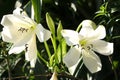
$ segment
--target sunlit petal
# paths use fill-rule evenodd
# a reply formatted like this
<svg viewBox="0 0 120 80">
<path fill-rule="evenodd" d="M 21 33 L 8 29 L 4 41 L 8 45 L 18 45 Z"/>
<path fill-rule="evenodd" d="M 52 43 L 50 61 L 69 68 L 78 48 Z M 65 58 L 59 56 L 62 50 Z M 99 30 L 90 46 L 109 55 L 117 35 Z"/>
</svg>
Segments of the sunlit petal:
<svg viewBox="0 0 120 80">
<path fill-rule="evenodd" d="M 30 59 L 30 64 L 31 68 L 34 68 L 35 67 L 36 59 L 32 59 L 31 61 Z"/>
<path fill-rule="evenodd" d="M 31 62 L 31 67 L 34 67 L 35 65 L 35 64 L 37 57 L 37 53 L 36 40 L 35 35 L 33 35 L 29 42 L 27 42 L 29 43 L 25 45 L 27 53 L 26 51 L 25 55 L 25 59 Z"/>
<path fill-rule="evenodd" d="M 79 59 L 76 64 L 68 68 L 69 72 L 73 75 L 80 61 L 80 59 Z"/>
<path fill-rule="evenodd" d="M 2 33 L 1 31 L 2 40 L 6 42 L 12 42 L 10 43 L 14 42 L 14 41 L 8 28 L 4 27 Z"/>
<path fill-rule="evenodd" d="M 96 40 L 98 41 L 94 41 L 92 44 L 93 46 L 93 50 L 103 55 L 109 55 L 113 53 L 113 43 L 111 43 L 101 40 Z"/>
<path fill-rule="evenodd" d="M 101 63 L 100 59 L 93 51 L 87 50 L 82 50 L 83 61 L 85 65 L 91 73 L 94 73 L 100 71 L 102 66 Z"/>
<path fill-rule="evenodd" d="M 18 15 L 20 15 L 23 10 L 21 8 L 17 7 L 13 12 L 13 14 Z"/>
<path fill-rule="evenodd" d="M 88 37 L 89 38 L 92 40 L 94 40 L 103 39 L 106 35 L 105 27 L 103 25 L 99 25 L 96 29 L 96 30 L 92 32 L 94 33 L 90 33 Z"/>
<path fill-rule="evenodd" d="M 36 25 L 34 21 L 28 17 L 23 15 L 16 15 L 11 14 L 7 15 L 4 15 L 1 21 L 1 23 L 3 26 L 7 26 L 13 28 L 13 26 L 17 29 L 19 29 L 21 27 L 26 28 L 30 28 L 34 26 L 32 25 Z"/>
<path fill-rule="evenodd" d="M 84 20 L 82 23 L 82 27 L 79 33 L 81 35 L 85 37 L 88 37 L 92 32 L 93 34 L 94 30 L 93 26 L 96 26 L 95 23 L 90 20 Z"/>
<path fill-rule="evenodd" d="M 13 45 L 9 51 L 9 54 L 13 54 L 11 53 L 17 54 L 22 52 L 25 48 L 24 44 L 23 46 L 19 46 Z"/>
<path fill-rule="evenodd" d="M 86 26 L 90 27 L 94 29 L 96 29 L 97 26 L 96 25 L 92 20 L 83 20 L 81 24 L 82 24 L 83 27 L 87 27 Z"/>
<path fill-rule="evenodd" d="M 18 22 L 20 24 L 15 24 L 13 20 L 16 19 L 17 19 L 19 18 L 12 15 L 6 15 L 8 16 L 4 16 L 2 19 L 1 23 L 4 27 L 2 33 L 3 40 L 7 42 L 11 42 L 18 46 L 24 45 L 31 37 L 32 33 L 33 35 L 33 30 L 28 28 L 25 28 L 25 24 L 24 26 L 20 25 L 24 23 L 20 22 Z M 14 21 L 16 22 L 18 21 Z M 23 29 L 25 30 L 22 30 Z"/>
<path fill-rule="evenodd" d="M 77 47 L 74 47 L 70 49 L 63 59 L 63 61 L 66 65 L 68 68 L 76 64 L 78 61 L 80 57 L 81 51 L 81 49 Z"/>
<path fill-rule="evenodd" d="M 44 28 L 43 27 L 41 24 L 37 24 L 39 25 L 37 26 L 35 31 L 38 38 L 40 42 L 43 42 L 47 40 L 51 37 L 51 32 L 48 30 Z"/>
<path fill-rule="evenodd" d="M 69 46 L 79 44 L 79 40 L 80 36 L 76 31 L 70 30 L 62 30 L 61 32 L 63 37 L 66 39 L 66 42 Z"/>
</svg>

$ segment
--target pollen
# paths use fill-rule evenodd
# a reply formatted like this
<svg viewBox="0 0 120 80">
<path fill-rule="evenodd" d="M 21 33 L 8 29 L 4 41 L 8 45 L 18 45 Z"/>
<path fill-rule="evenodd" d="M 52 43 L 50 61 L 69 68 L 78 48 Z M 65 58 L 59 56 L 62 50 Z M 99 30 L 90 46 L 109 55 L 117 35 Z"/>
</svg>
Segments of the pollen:
<svg viewBox="0 0 120 80">
<path fill-rule="evenodd" d="M 85 39 L 81 40 L 80 39 L 79 43 L 81 46 L 85 46 L 87 44 L 87 40 Z"/>
</svg>

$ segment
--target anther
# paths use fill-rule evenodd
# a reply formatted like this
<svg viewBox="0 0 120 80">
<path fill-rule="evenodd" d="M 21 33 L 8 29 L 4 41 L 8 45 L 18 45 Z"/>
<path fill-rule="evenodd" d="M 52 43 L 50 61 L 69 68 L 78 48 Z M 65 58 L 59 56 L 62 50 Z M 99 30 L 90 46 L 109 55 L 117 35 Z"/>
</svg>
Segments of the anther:
<svg viewBox="0 0 120 80">
<path fill-rule="evenodd" d="M 27 33 L 28 29 L 20 27 L 21 28 L 17 31 L 21 31 L 23 33 L 25 30 Z"/>
<path fill-rule="evenodd" d="M 25 51 L 28 51 L 28 44 L 25 44 Z"/>
</svg>

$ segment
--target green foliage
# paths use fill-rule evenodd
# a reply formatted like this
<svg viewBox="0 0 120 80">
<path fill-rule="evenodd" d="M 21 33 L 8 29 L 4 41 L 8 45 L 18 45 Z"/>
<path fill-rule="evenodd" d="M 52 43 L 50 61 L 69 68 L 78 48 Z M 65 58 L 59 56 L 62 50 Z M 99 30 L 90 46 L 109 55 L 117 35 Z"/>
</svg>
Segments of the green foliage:
<svg viewBox="0 0 120 80">
<path fill-rule="evenodd" d="M 49 28 L 53 35 L 55 34 L 55 26 L 53 21 L 49 14 L 50 13 L 46 13 L 46 21 Z"/>
<path fill-rule="evenodd" d="M 34 12 L 34 16 L 37 23 L 39 23 L 41 19 L 41 13 L 42 5 L 41 7 L 42 3 L 41 0 L 31 0 L 33 6 Z"/>
<path fill-rule="evenodd" d="M 60 42 L 61 38 L 62 40 L 61 31 L 63 28 L 61 21 L 60 20 L 58 25 L 57 32 L 57 38 Z"/>
<path fill-rule="evenodd" d="M 0 40 L 1 44 L 0 42 L 0 79 L 4 78 L 5 76 L 7 78 L 11 76 L 16 76 L 14 77 L 20 76 L 24 76 L 26 72 L 23 72 L 22 70 L 23 64 L 26 62 L 22 59 L 24 59 L 23 54 L 15 55 L 9 55 L 8 53 L 9 47 L 10 49 L 11 44 L 6 43 L 1 40 Z M 26 70 L 28 70 L 27 68 Z M 0 38 L 1 39 L 1 36 Z"/>
</svg>

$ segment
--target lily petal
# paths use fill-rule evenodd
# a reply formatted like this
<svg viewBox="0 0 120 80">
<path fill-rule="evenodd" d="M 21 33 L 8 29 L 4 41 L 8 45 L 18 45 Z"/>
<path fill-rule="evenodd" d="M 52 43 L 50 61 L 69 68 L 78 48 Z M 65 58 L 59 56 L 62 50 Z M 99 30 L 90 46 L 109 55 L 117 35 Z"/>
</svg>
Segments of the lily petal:
<svg viewBox="0 0 120 80">
<path fill-rule="evenodd" d="M 68 68 L 68 69 L 71 74 L 72 75 L 73 75 L 81 59 L 79 59 L 76 64 Z"/>
<path fill-rule="evenodd" d="M 101 40 L 96 40 L 98 41 L 94 41 L 92 44 L 93 46 L 93 50 L 103 55 L 111 55 L 113 52 L 113 43 L 111 43 Z"/>
<path fill-rule="evenodd" d="M 19 46 L 13 45 L 9 51 L 8 53 L 10 54 L 14 53 L 17 54 L 22 52 L 25 48 L 24 44 L 23 46 Z"/>
<path fill-rule="evenodd" d="M 4 16 L 3 17 L 1 23 L 4 27 L 2 33 L 3 40 L 7 42 L 11 42 L 15 44 L 17 46 L 21 46 L 25 44 L 31 37 L 31 35 L 32 35 L 34 31 L 30 29 L 27 29 L 28 28 L 28 24 L 26 24 L 26 23 L 19 19 L 19 17 L 12 15 L 6 15 Z M 28 30 L 24 30 L 22 31 L 19 29 L 24 28 Z M 27 25 L 27 28 L 26 26 Z"/>
<path fill-rule="evenodd" d="M 81 52 L 81 49 L 76 46 L 76 47 L 71 48 L 68 52 L 63 59 L 63 61 L 66 65 L 68 68 L 76 64 L 79 60 Z"/>
<path fill-rule="evenodd" d="M 10 32 L 8 28 L 4 27 L 2 33 L 1 31 L 2 40 L 6 42 L 11 42 L 11 43 L 15 41 L 13 40 Z"/>
<path fill-rule="evenodd" d="M 90 33 L 88 38 L 90 38 L 90 40 L 94 40 L 95 41 L 96 40 L 103 39 L 106 35 L 105 27 L 103 25 L 99 25 L 95 30 L 96 31 L 94 31 L 91 33 Z"/>
<path fill-rule="evenodd" d="M 70 30 L 62 30 L 61 33 L 62 35 L 65 39 L 67 44 L 70 46 L 74 45 L 79 44 L 79 38 L 81 37 L 76 31 Z"/>
<path fill-rule="evenodd" d="M 82 24 L 83 27 L 87 27 L 86 26 L 90 27 L 94 29 L 96 29 L 97 26 L 96 25 L 92 20 L 83 20 L 81 24 Z"/>
<path fill-rule="evenodd" d="M 34 27 L 32 26 L 37 24 L 31 19 L 27 16 L 23 15 L 19 15 L 7 14 L 9 15 L 4 15 L 1 21 L 1 24 L 4 26 L 14 27 L 13 26 L 17 28 L 23 27 L 24 28 L 29 28 Z"/>
<path fill-rule="evenodd" d="M 37 58 L 30 60 L 30 64 L 31 68 L 34 68 L 35 67 L 36 59 Z"/>
<path fill-rule="evenodd" d="M 17 7 L 13 12 L 13 14 L 18 15 L 20 15 L 23 10 L 21 8 Z"/>
<path fill-rule="evenodd" d="M 82 22 L 82 27 L 79 33 L 81 35 L 85 37 L 88 37 L 90 34 L 94 32 L 94 28 L 93 27 L 95 25 L 95 28 L 96 26 L 94 22 L 92 22 L 91 20 L 85 20 Z M 94 25 L 93 25 L 94 24 Z"/>
<path fill-rule="evenodd" d="M 31 67 L 35 67 L 35 65 L 37 57 L 37 52 L 36 41 L 36 37 L 37 36 L 33 35 L 29 42 L 28 43 L 27 45 L 26 43 L 26 50 L 27 52 L 25 54 L 25 59 L 29 61 L 30 61 L 31 65 Z"/>
<path fill-rule="evenodd" d="M 38 24 L 35 30 L 37 36 L 40 42 L 43 42 L 47 40 L 51 37 L 51 32 L 48 30 L 44 28 L 43 27 L 41 24 Z"/>
<path fill-rule="evenodd" d="M 100 59 L 94 52 L 89 50 L 85 50 L 83 49 L 82 51 L 83 61 L 85 65 L 91 73 L 94 73 L 100 71 L 102 66 L 101 63 Z"/>
<path fill-rule="evenodd" d="M 85 37 L 85 38 L 89 38 L 93 40 L 103 39 L 106 35 L 105 27 L 103 25 L 99 25 L 98 27 L 94 29 L 94 25 L 96 27 L 95 23 L 89 20 L 84 20 L 82 23 L 82 27 L 79 33 L 81 35 Z"/>
</svg>

